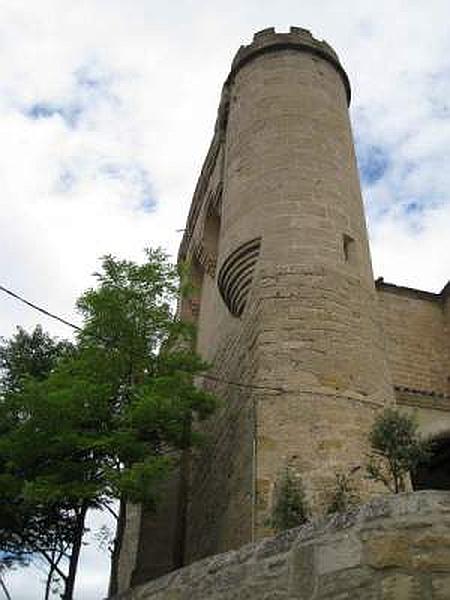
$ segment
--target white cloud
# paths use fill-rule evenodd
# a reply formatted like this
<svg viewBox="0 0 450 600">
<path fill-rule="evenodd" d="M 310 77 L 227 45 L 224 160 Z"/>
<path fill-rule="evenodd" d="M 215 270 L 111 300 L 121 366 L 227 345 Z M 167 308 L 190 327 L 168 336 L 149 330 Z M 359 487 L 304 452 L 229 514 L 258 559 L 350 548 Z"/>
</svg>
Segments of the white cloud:
<svg viewBox="0 0 450 600">
<path fill-rule="evenodd" d="M 214 0 L 178 0 L 165 5 L 155 0 L 77 0 L 3 0 L 0 10 L 0 214 L 2 229 L 0 261 L 0 283 L 75 321 L 74 299 L 89 285 L 99 257 L 107 251 L 136 259 L 144 246 L 161 244 L 175 253 L 196 179 L 211 136 L 221 87 L 235 50 L 243 43 L 248 43 L 256 30 L 273 25 L 284 31 L 292 24 L 306 27 L 335 46 L 351 79 L 353 91 L 352 116 L 361 156 L 376 176 L 366 179 L 364 193 L 368 212 L 375 272 L 396 283 L 438 291 L 446 282 L 449 272 L 450 182 L 449 155 L 450 129 L 449 108 L 450 39 L 448 35 L 450 8 L 447 1 L 391 0 L 304 1 L 232 0 L 225 4 Z M 43 318 L 5 296 L 1 296 L 0 335 L 10 336 L 16 323 L 30 327 Z M 70 334 L 64 327 L 47 320 L 43 325 L 61 336 Z M 82 599 L 99 598 L 104 590 L 99 582 L 95 592 L 80 591 Z M 373 165 L 375 147 L 386 164 Z M 81 591 L 89 576 L 81 574 Z M 158 202 L 155 210 L 149 210 L 152 201 Z M 28 591 L 28 600 L 39 596 Z"/>
</svg>

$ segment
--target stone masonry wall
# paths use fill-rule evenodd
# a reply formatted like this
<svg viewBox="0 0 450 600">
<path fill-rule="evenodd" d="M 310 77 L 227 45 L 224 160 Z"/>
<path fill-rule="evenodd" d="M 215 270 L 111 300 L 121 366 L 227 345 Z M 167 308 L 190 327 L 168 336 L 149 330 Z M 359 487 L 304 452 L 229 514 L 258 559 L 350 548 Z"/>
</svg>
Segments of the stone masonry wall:
<svg viewBox="0 0 450 600">
<path fill-rule="evenodd" d="M 394 401 L 381 333 L 348 108 L 348 87 L 329 51 L 304 31 L 280 35 L 268 30 L 258 33 L 246 50 L 252 58 L 243 64 L 238 57 L 229 79 L 230 99 L 225 153 L 221 245 L 224 262 L 245 241 L 259 238 L 262 242 L 249 293 L 259 308 L 258 335 L 252 350 L 258 370 L 253 381 L 257 387 L 252 394 L 256 408 L 255 445 L 256 463 L 254 536 L 258 538 L 266 535 L 275 483 L 288 463 L 302 476 L 310 504 L 316 513 L 322 511 L 335 484 L 335 473 L 352 471 L 367 451 L 368 433 L 377 410 Z M 244 320 L 253 305 L 248 304 L 241 315 Z M 366 496 L 375 492 L 364 485 Z"/>
<path fill-rule="evenodd" d="M 378 296 L 382 319 L 388 361 L 394 385 L 398 386 L 444 394 L 449 394 L 449 355 L 448 342 L 449 324 L 444 301 L 440 294 L 433 294 L 382 283 L 378 285 Z"/>
<path fill-rule="evenodd" d="M 450 492 L 417 492 L 412 494 L 376 498 L 355 512 L 331 517 L 319 523 L 298 528 L 227 553 L 211 557 L 137 588 L 116 598 L 122 600 L 422 600 L 450 600 Z"/>
</svg>

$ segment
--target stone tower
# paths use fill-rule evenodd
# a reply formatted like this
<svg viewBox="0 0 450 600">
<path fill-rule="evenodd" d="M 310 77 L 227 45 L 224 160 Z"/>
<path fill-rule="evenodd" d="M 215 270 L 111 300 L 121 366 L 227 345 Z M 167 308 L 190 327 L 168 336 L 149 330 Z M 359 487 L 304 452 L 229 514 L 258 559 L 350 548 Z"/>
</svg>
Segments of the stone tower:
<svg viewBox="0 0 450 600">
<path fill-rule="evenodd" d="M 394 400 L 380 325 L 349 115 L 350 87 L 347 76 L 332 48 L 303 29 L 292 27 L 288 34 L 266 29 L 256 34 L 252 43 L 239 49 L 223 89 L 214 136 L 196 188 L 179 257 L 190 262 L 195 292 L 181 304 L 182 315 L 198 324 L 198 352 L 214 366 L 204 384 L 220 396 L 223 406 L 207 425 L 208 445 L 193 457 L 184 457 L 180 482 L 171 482 L 164 514 L 141 520 L 137 560 L 122 572 L 138 582 L 204 556 L 237 547 L 268 533 L 267 526 L 275 481 L 288 464 L 303 478 L 311 505 L 317 510 L 327 502 L 337 472 L 347 472 L 361 464 L 367 445 L 367 434 L 377 410 Z M 150 557 L 165 557 L 155 569 Z M 171 563 L 182 547 L 183 557 Z"/>
</svg>

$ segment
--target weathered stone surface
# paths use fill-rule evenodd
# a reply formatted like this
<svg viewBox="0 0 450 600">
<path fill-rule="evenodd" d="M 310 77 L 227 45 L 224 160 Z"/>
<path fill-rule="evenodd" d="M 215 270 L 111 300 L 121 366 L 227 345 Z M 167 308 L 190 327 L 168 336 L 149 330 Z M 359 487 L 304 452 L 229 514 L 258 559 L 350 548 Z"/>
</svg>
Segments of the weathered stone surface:
<svg viewBox="0 0 450 600">
<path fill-rule="evenodd" d="M 367 564 L 372 567 L 378 569 L 382 569 L 392 567 L 398 567 L 411 568 L 413 561 L 410 552 L 410 545 L 411 541 L 409 537 L 396 531 L 392 531 L 377 536 L 370 537 L 365 544 L 365 552 Z"/>
<path fill-rule="evenodd" d="M 431 585 L 432 596 L 433 600 L 450 600 L 450 575 L 434 575 L 433 573 Z"/>
<path fill-rule="evenodd" d="M 347 534 L 340 539 L 333 543 L 328 543 L 317 548 L 317 565 L 318 573 L 321 575 L 340 570 L 349 569 L 358 565 L 361 563 L 361 543 L 359 539 L 353 536 Z"/>
<path fill-rule="evenodd" d="M 289 573 L 290 577 L 289 584 L 289 589 L 290 593 L 294 598 L 300 591 L 304 600 L 309 600 L 313 597 L 317 583 L 317 575 L 315 555 L 315 548 L 313 544 L 298 545 L 292 552 Z"/>
<path fill-rule="evenodd" d="M 181 482 L 175 481 L 157 518 L 142 514 L 138 546 L 136 542 L 136 520 L 129 520 L 120 562 L 120 589 L 208 556 L 236 548 L 270 534 L 269 521 L 277 477 L 288 464 L 303 478 L 313 514 L 323 514 L 335 489 L 335 473 L 353 471 L 364 464 L 368 448 L 368 433 L 379 410 L 397 400 L 403 411 L 416 413 L 422 433 L 432 436 L 450 433 L 450 285 L 435 294 L 374 281 L 348 108 L 351 86 L 334 50 L 297 26 L 285 34 L 266 28 L 238 51 L 223 89 L 213 138 L 197 184 L 178 257 L 191 265 L 191 294 L 180 300 L 180 317 L 197 325 L 197 352 L 214 367 L 202 384 L 222 398 L 221 408 L 203 427 L 209 442 L 183 461 Z M 354 537 L 316 551 L 318 578 L 327 576 L 335 568 L 349 573 L 358 565 L 360 549 L 368 565 L 379 571 L 389 568 L 445 570 L 449 551 L 441 545 L 415 546 L 406 530 L 420 526 L 410 520 L 410 506 L 379 502 L 365 515 L 361 549 Z M 283 552 L 293 552 L 288 538 L 276 538 L 257 549 L 256 562 Z M 356 477 L 363 501 L 381 492 L 380 488 L 362 477 Z M 319 535 L 317 529 L 306 528 L 302 533 L 303 544 Z M 350 530 L 356 526 L 353 514 L 338 522 Z M 233 578 L 246 571 L 234 565 Z M 423 519 L 421 526 L 426 529 L 434 524 Z M 216 572 L 232 566 L 219 563 Z M 386 527 L 392 537 L 382 538 Z M 392 533 L 395 516 L 397 533 Z"/>
<path fill-rule="evenodd" d="M 438 492 L 419 492 L 376 499 L 352 513 L 307 525 L 225 554 L 211 557 L 118 596 L 116 600 L 450 600 L 450 524 L 445 522 L 450 493 Z M 400 517 L 403 526 L 399 531 L 396 526 Z M 378 522 L 379 528 L 373 528 L 374 522 Z"/>
<path fill-rule="evenodd" d="M 417 579 L 410 575 L 405 575 L 397 572 L 396 574 L 390 575 L 382 579 L 381 587 L 383 600 L 412 600 L 420 598 L 420 585 Z"/>
</svg>

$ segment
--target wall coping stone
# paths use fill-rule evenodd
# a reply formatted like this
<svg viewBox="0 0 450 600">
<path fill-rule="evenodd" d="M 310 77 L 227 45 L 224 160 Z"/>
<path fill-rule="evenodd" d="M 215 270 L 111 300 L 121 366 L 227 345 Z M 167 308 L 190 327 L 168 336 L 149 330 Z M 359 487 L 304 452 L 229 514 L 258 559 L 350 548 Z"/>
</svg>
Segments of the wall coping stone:
<svg viewBox="0 0 450 600">
<path fill-rule="evenodd" d="M 450 547 L 450 531 L 441 532 L 441 528 L 450 526 L 450 492 L 426 490 L 416 492 L 377 497 L 357 508 L 342 514 L 335 514 L 231 551 L 206 558 L 114 597 L 114 600 L 175 599 L 188 597 L 178 590 L 184 586 L 196 585 L 206 579 L 229 591 L 237 590 L 233 598 L 240 598 L 236 580 L 237 574 L 249 569 L 255 570 L 273 568 L 277 577 L 277 557 L 281 559 L 278 563 L 289 562 L 291 571 L 289 580 L 313 576 L 334 577 L 333 572 L 346 572 L 352 569 L 365 570 L 370 575 L 385 577 L 384 563 L 377 563 L 373 556 L 373 549 L 380 540 L 387 539 L 387 544 L 404 544 L 404 536 L 415 530 L 422 536 L 431 535 L 430 528 L 438 528 L 445 547 Z M 440 570 L 450 573 L 450 559 L 445 558 Z M 372 545 L 369 551 L 361 551 L 361 540 L 368 540 Z M 194 591 L 188 596 L 193 600 L 207 598 L 202 592 L 198 597 Z M 298 565 L 313 565 L 306 572 L 298 573 Z M 389 549 L 382 554 L 382 560 L 393 559 Z M 359 557 L 369 555 L 369 567 Z M 281 582 L 287 581 L 287 575 L 283 572 Z M 428 568 L 421 563 L 422 571 Z M 280 598 L 290 597 L 280 594 Z"/>
</svg>

